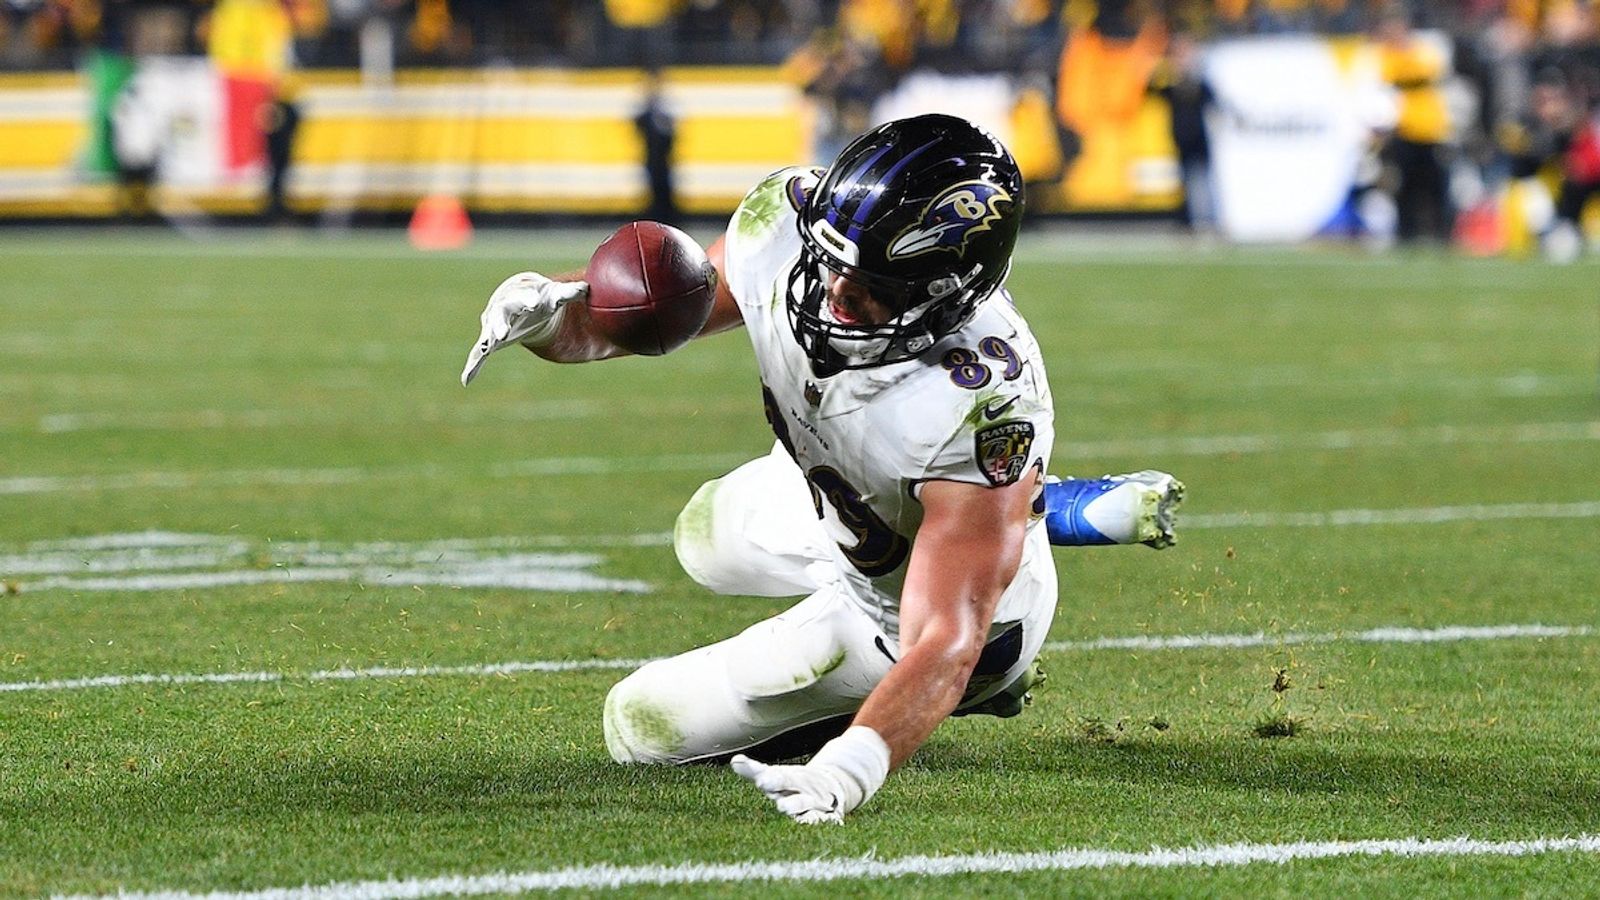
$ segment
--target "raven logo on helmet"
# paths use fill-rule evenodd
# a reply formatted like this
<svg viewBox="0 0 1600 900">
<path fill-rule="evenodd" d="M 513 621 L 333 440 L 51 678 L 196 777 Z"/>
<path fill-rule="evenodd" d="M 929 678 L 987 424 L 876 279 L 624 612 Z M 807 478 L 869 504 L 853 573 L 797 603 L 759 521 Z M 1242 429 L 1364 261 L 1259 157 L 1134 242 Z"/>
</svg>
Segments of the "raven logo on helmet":
<svg viewBox="0 0 1600 900">
<path fill-rule="evenodd" d="M 900 259 L 940 250 L 951 250 L 963 256 L 968 240 L 974 235 L 988 230 L 1004 215 L 1000 205 L 1014 203 L 1010 193 L 985 180 L 970 180 L 955 185 L 942 192 L 925 207 L 919 221 L 900 232 L 889 245 L 887 256 L 891 259 Z"/>
</svg>

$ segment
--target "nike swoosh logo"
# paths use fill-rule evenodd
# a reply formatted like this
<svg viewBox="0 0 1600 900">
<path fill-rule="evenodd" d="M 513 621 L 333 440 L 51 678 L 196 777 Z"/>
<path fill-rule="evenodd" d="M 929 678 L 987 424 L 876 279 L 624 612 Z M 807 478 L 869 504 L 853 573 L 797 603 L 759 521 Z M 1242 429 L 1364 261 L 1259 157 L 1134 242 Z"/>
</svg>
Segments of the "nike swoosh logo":
<svg viewBox="0 0 1600 900">
<path fill-rule="evenodd" d="M 983 410 L 983 414 L 986 420 L 992 421 L 998 418 L 1006 412 L 1011 406 L 1017 402 L 1020 396 L 1013 396 L 997 406 L 992 400 Z"/>
</svg>

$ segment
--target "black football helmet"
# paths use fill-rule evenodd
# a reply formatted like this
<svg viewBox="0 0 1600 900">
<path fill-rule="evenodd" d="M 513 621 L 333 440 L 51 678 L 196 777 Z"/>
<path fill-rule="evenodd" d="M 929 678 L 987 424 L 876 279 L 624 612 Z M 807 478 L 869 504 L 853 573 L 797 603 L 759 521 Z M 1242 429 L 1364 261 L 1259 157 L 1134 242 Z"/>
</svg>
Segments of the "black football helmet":
<svg viewBox="0 0 1600 900">
<path fill-rule="evenodd" d="M 791 328 L 819 374 L 888 364 L 913 358 L 962 325 L 1005 280 L 1023 212 L 1023 185 L 1015 159 L 994 136 L 959 117 L 931 114 L 889 122 L 862 135 L 845 148 L 802 202 L 797 222 L 803 249 L 791 273 L 787 302 Z M 834 319 L 829 308 L 826 291 L 833 272 L 864 285 L 894 316 L 882 325 L 847 324 Z"/>
</svg>

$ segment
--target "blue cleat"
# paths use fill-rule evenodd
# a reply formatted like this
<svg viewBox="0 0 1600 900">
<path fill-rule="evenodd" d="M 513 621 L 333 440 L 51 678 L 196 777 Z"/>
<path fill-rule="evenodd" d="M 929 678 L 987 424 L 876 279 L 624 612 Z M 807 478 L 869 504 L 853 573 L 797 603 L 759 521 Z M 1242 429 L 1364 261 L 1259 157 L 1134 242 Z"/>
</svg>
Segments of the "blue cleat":
<svg viewBox="0 0 1600 900">
<path fill-rule="evenodd" d="M 1135 473 L 1091 479 L 1065 479 L 1047 478 L 1043 495 L 1046 525 L 1050 544 L 1058 546 L 1084 546 L 1137 543 L 1163 550 L 1175 543 L 1175 515 L 1184 497 L 1185 485 L 1170 474 L 1154 470 L 1145 470 Z"/>
</svg>

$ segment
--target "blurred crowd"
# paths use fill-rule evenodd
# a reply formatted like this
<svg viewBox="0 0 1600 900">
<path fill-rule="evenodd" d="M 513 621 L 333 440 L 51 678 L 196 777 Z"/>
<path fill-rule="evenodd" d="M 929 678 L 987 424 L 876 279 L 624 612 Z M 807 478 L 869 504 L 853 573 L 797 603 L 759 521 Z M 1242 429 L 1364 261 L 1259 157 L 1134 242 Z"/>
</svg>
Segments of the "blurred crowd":
<svg viewBox="0 0 1600 900">
<path fill-rule="evenodd" d="M 1399 118 L 1375 133 L 1372 183 L 1393 199 L 1401 239 L 1446 239 L 1460 226 L 1456 218 L 1509 179 L 1543 178 L 1554 210 L 1534 231 L 1565 234 L 1600 188 L 1600 0 L 918 0 L 0 0 L 0 70 L 69 68 L 94 51 L 132 56 L 204 53 L 217 17 L 245 10 L 267 11 L 297 67 L 359 66 L 373 25 L 384 28 L 395 66 L 548 65 L 657 67 L 688 64 L 782 64 L 816 101 L 827 136 L 849 135 L 868 125 L 872 105 L 911 72 L 1006 73 L 1043 93 L 1046 109 L 1064 109 L 1073 86 L 1065 50 L 1077 36 L 1149 53 L 1150 90 L 1169 100 L 1186 193 L 1185 219 L 1198 224 L 1206 220 L 1204 116 L 1215 99 L 1204 82 L 1202 61 L 1206 43 L 1243 35 L 1297 33 L 1364 36 L 1379 46 L 1384 76 L 1398 96 Z M 1062 114 L 1061 142 L 1071 156 L 1071 117 Z M 1418 28 L 1435 37 L 1418 41 Z"/>
<path fill-rule="evenodd" d="M 1371 31 L 1392 9 L 1403 9 L 1417 28 L 1442 28 L 1478 54 L 1497 61 L 1509 55 L 1548 54 L 1593 39 L 1579 20 L 1594 13 L 1592 0 L 1047 0 L 241 0 L 280 7 L 293 26 L 298 63 L 307 66 L 352 66 L 358 63 L 360 27 L 374 19 L 387 22 L 403 33 L 403 63 L 462 65 L 510 64 L 633 65 L 779 63 L 807 44 L 849 44 L 848 54 L 892 73 L 913 69 L 1018 71 L 1051 67 L 1065 37 L 1073 28 L 1095 28 L 1112 37 L 1131 37 L 1152 19 L 1201 38 L 1287 33 L 1358 34 Z M 126 45 L 152 53 L 200 52 L 209 15 L 234 0 L 0 0 L 0 69 L 70 68 L 84 46 Z"/>
</svg>

